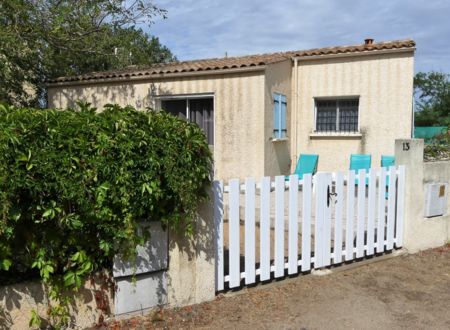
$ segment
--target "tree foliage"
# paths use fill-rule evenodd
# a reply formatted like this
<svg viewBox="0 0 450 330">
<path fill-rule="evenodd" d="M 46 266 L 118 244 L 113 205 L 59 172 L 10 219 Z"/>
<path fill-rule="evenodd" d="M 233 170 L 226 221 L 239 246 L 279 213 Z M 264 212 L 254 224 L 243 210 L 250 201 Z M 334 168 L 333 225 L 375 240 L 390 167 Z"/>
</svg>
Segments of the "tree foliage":
<svg viewBox="0 0 450 330">
<path fill-rule="evenodd" d="M 421 72 L 417 73 L 414 79 L 414 84 L 416 101 L 415 126 L 450 126 L 450 75 L 443 73 L 434 71 L 427 73 Z"/>
<path fill-rule="evenodd" d="M 165 16 L 165 11 L 155 6 L 151 0 L 94 0 L 1 0 L 0 5 L 0 100 L 18 105 L 34 105 L 45 96 L 45 80 L 64 75 L 82 74 L 87 72 L 121 68 L 131 65 L 148 65 L 153 63 L 170 61 L 175 59 L 168 48 L 160 44 L 158 38 L 150 36 L 134 26 L 139 23 L 152 24 L 156 16 Z"/>
<path fill-rule="evenodd" d="M 164 112 L 142 111 L 109 105 L 100 113 L 86 105 L 81 105 L 81 111 L 34 110 L 0 105 L 0 203 L 0 277 L 15 277 L 35 269 L 45 282 L 70 287 L 79 288 L 85 277 L 94 271 L 110 264 L 114 255 L 133 256 L 136 245 L 144 243 L 145 231 L 137 230 L 141 221 L 161 221 L 164 226 L 189 233 L 192 229 L 191 220 L 195 217 L 198 204 L 207 197 L 207 188 L 210 182 L 211 154 L 203 131 L 195 124 L 184 121 Z"/>
</svg>

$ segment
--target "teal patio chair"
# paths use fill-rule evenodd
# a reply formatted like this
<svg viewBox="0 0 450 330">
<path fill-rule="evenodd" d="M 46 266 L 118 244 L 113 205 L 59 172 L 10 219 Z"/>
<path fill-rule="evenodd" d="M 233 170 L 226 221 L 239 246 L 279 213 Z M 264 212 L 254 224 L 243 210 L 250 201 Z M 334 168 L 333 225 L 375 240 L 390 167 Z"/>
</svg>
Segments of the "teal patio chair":
<svg viewBox="0 0 450 330">
<path fill-rule="evenodd" d="M 383 155 L 381 157 L 381 167 L 385 167 L 387 172 L 389 169 L 389 167 L 394 166 L 395 166 L 395 156 Z M 385 194 L 386 200 L 388 197 L 388 192 L 387 190 L 389 186 L 389 175 L 387 175 L 386 178 L 386 182 L 385 187 L 386 185 L 386 190 Z"/>
<path fill-rule="evenodd" d="M 350 161 L 350 170 L 354 170 L 357 177 L 359 171 L 363 169 L 365 169 L 367 175 L 371 165 L 371 155 L 369 154 L 351 154 Z M 359 183 L 359 179 L 355 177 L 355 184 L 358 185 Z M 366 176 L 365 183 L 367 186 L 368 184 L 368 179 Z"/>
<path fill-rule="evenodd" d="M 318 162 L 319 155 L 315 154 L 300 154 L 295 170 L 293 174 L 297 174 L 300 180 L 302 179 L 304 174 L 315 174 L 317 170 Z M 286 176 L 285 179 L 286 181 L 289 180 L 289 176 Z"/>
<path fill-rule="evenodd" d="M 389 168 L 390 166 L 394 166 L 395 164 L 395 156 L 383 155 L 381 157 L 381 167 L 385 167 Z"/>
</svg>

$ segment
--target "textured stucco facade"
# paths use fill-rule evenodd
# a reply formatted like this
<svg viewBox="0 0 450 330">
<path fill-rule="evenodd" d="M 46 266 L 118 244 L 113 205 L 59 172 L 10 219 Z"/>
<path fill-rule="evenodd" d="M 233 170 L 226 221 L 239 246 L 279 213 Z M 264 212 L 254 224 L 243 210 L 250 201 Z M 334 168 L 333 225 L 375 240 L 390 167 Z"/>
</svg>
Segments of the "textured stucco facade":
<svg viewBox="0 0 450 330">
<path fill-rule="evenodd" d="M 169 78 L 135 82 L 121 82 L 102 84 L 89 84 L 74 86 L 65 86 L 50 88 L 48 99 L 49 107 L 60 108 L 73 107 L 77 100 L 86 101 L 99 108 L 108 103 L 116 103 L 122 105 L 131 105 L 137 108 L 158 108 L 158 98 L 164 96 L 204 94 L 211 94 L 214 98 L 214 112 L 215 142 L 214 146 L 215 176 L 219 178 L 245 177 L 249 176 L 260 177 L 264 175 L 264 108 L 265 104 L 264 85 L 264 71 L 259 70 L 254 72 L 236 73 L 225 75 L 208 75 L 202 76 Z"/>
<path fill-rule="evenodd" d="M 330 55 L 308 58 L 291 58 L 257 67 L 232 71 L 189 74 L 176 74 L 132 80 L 124 79 L 113 82 L 107 80 L 53 84 L 48 87 L 48 107 L 64 108 L 73 105 L 78 100 L 88 101 L 100 109 L 106 103 L 128 104 L 140 108 L 149 107 L 157 109 L 161 97 L 202 94 L 214 96 L 214 143 L 215 177 L 222 179 L 284 175 L 289 174 L 295 167 L 299 153 L 319 153 L 319 171 L 348 170 L 350 153 L 371 153 L 373 166 L 378 167 L 382 154 L 393 155 L 395 139 L 411 138 L 412 122 L 412 104 L 414 61 L 414 48 L 348 54 L 346 56 Z M 315 133 L 315 99 L 353 97 L 359 98 L 359 133 Z M 281 93 L 287 97 L 287 139 L 273 140 L 273 93 Z"/>
<path fill-rule="evenodd" d="M 379 54 L 349 57 L 331 57 L 323 59 L 298 62 L 297 115 L 296 127 L 292 128 L 297 131 L 297 141 L 292 141 L 293 155 L 297 155 L 301 153 L 312 153 L 319 154 L 319 165 L 318 170 L 325 171 L 348 170 L 350 153 L 368 153 L 372 155 L 372 166 L 376 167 L 380 165 L 381 154 L 393 155 L 395 139 L 411 137 L 412 123 L 412 100 L 414 67 L 412 50 L 404 52 Z M 359 97 L 359 126 L 360 134 L 314 134 L 315 98 L 342 97 Z"/>
<path fill-rule="evenodd" d="M 450 162 L 446 161 L 432 162 L 428 163 L 423 161 L 424 149 L 424 141 L 421 139 L 401 139 L 395 141 L 395 147 L 396 165 L 405 165 L 406 167 L 404 218 L 405 218 L 404 231 L 404 246 L 409 252 L 414 253 L 418 251 L 441 246 L 450 242 L 450 216 L 448 208 L 443 215 L 429 218 L 424 217 L 425 198 L 426 186 L 427 183 L 449 183 L 450 179 Z M 409 148 L 403 148 L 406 143 Z"/>
<path fill-rule="evenodd" d="M 273 176 L 281 174 L 288 175 L 290 170 L 290 161 L 289 124 L 291 121 L 291 107 L 292 101 L 291 94 L 292 90 L 291 81 L 292 68 L 290 60 L 279 63 L 268 65 L 266 69 L 265 78 L 265 101 L 264 124 L 264 176 Z M 274 93 L 279 93 L 285 95 L 287 99 L 287 116 L 286 120 L 288 124 L 287 138 L 279 141 L 273 139 L 274 120 L 273 115 L 274 101 L 273 97 Z"/>
</svg>

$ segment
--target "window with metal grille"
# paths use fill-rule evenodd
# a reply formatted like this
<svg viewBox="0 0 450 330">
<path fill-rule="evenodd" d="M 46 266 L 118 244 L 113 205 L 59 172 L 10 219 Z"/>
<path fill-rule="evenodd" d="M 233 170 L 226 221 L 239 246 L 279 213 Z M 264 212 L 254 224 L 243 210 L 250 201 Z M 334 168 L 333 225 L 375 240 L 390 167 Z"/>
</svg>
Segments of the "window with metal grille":
<svg viewBox="0 0 450 330">
<path fill-rule="evenodd" d="M 355 98 L 350 99 L 337 99 L 317 100 L 315 101 L 316 109 L 316 123 L 315 132 L 358 132 L 359 99 Z"/>
</svg>

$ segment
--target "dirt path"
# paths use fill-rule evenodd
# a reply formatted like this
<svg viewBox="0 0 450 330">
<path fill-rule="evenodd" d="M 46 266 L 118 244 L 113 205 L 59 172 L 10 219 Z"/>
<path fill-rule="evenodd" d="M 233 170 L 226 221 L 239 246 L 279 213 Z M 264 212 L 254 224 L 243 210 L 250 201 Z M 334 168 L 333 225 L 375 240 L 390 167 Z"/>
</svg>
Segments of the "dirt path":
<svg viewBox="0 0 450 330">
<path fill-rule="evenodd" d="M 182 308 L 155 312 L 144 317 L 139 317 L 111 324 L 111 329 L 247 329 L 431 329 L 450 329 L 450 246 L 411 255 L 403 256 L 343 271 L 336 272 L 326 276 L 300 276 L 295 278 L 222 295 L 212 302 Z"/>
</svg>

